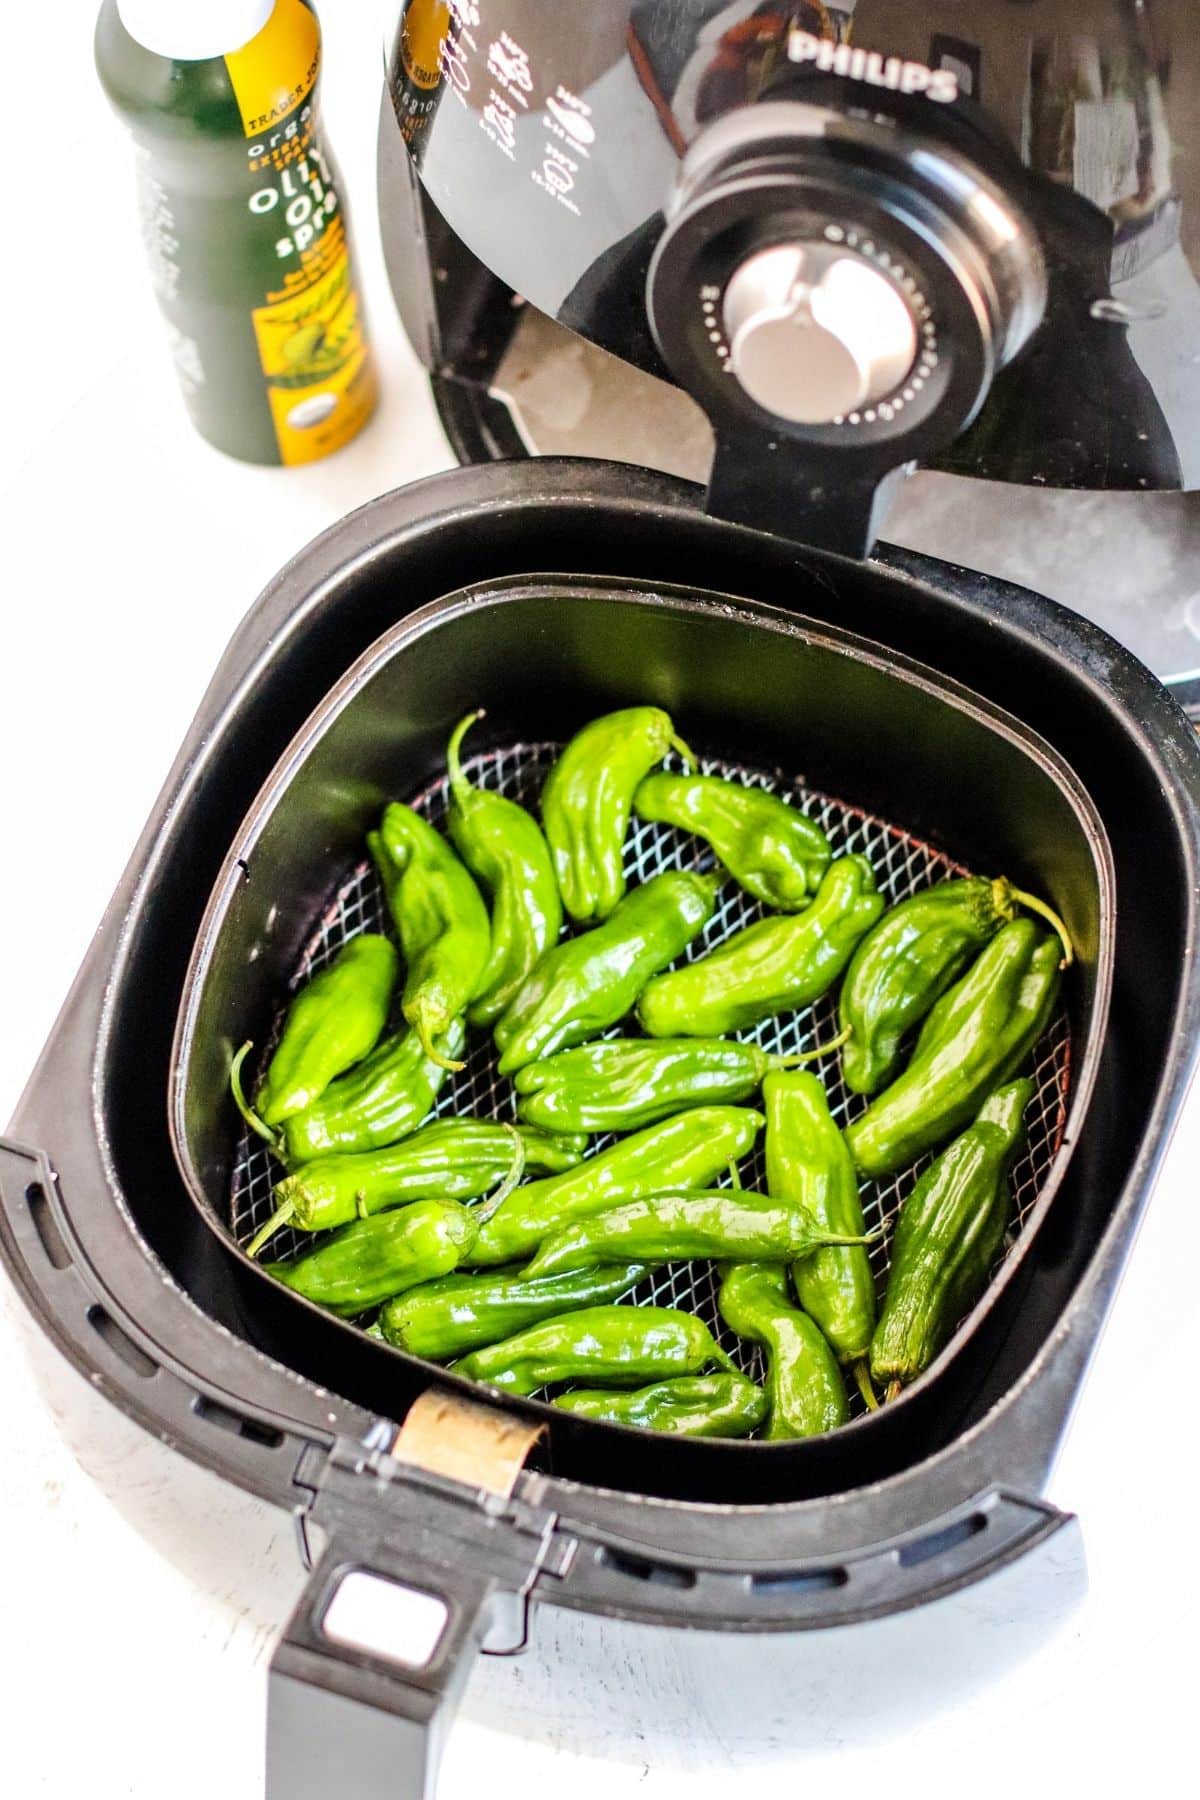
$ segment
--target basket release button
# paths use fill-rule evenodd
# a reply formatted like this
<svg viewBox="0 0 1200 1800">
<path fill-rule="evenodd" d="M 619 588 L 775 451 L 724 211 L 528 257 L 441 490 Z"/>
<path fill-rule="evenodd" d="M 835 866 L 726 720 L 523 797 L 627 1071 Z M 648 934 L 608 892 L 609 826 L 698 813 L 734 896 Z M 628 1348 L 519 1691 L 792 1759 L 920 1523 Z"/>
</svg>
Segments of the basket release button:
<svg viewBox="0 0 1200 1800">
<path fill-rule="evenodd" d="M 363 1570 L 353 1570 L 343 1577 L 324 1613 L 321 1629 L 329 1640 L 409 1668 L 424 1668 L 433 1660 L 450 1614 L 446 1602 L 437 1596 Z"/>
</svg>

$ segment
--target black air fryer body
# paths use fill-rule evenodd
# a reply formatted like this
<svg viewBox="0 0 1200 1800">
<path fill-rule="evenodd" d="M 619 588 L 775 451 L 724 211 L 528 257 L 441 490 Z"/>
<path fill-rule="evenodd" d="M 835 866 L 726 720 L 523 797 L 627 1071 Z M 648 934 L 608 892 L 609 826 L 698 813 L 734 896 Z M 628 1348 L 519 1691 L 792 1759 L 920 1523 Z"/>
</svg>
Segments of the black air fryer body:
<svg viewBox="0 0 1200 1800">
<path fill-rule="evenodd" d="M 868 1624 L 997 1573 L 1059 1537 L 1063 1519 L 1042 1497 L 1048 1472 L 1194 1066 L 1200 1005 L 1196 950 L 1200 856 L 1200 752 L 1183 716 L 1152 677 L 1101 632 L 1035 596 L 896 552 L 860 565 L 704 517 L 693 489 L 615 466 L 543 462 L 456 472 L 370 504 L 304 551 L 259 600 L 220 667 L 0 1151 L 0 1253 L 53 1373 L 64 1356 L 96 1391 L 177 1452 L 296 1516 L 303 1547 L 328 1542 L 272 1665 L 269 1792 L 275 1800 L 312 1800 L 336 1778 L 358 1800 L 428 1792 L 443 1718 L 477 1647 L 519 1647 L 529 1600 L 651 1623 L 753 1632 Z M 911 757 L 931 778 L 869 756 L 867 737 L 813 732 L 812 751 L 856 795 L 919 835 L 1015 860 L 1073 917 L 1083 954 L 1070 1005 L 1078 1100 L 1034 1229 L 953 1354 L 886 1412 L 802 1445 L 679 1445 L 566 1418 L 538 1440 L 549 1410 L 536 1401 L 483 1404 L 456 1380 L 316 1311 L 264 1275 L 190 1195 L 170 1138 L 175 1026 L 210 893 L 272 770 L 340 678 L 384 633 L 406 634 L 391 678 L 406 702 L 391 714 L 396 788 L 427 780 L 468 694 L 502 713 L 543 704 L 552 729 L 632 697 L 665 700 L 727 747 L 801 754 L 782 671 L 831 658 L 851 712 L 869 691 L 884 738 L 918 715 L 934 723 Z M 309 765 L 314 890 L 343 869 L 342 821 L 362 795 Z M 336 1625 L 348 1576 L 383 1590 L 404 1628 L 383 1640 Z M 228 1022 L 290 954 L 291 919 L 268 912 Z M 267 837 L 243 859 L 251 919 L 273 876 Z M 962 754 L 991 736 L 999 761 Z"/>
<path fill-rule="evenodd" d="M 645 373 L 665 378 L 698 400 L 715 432 L 709 510 L 860 555 L 870 545 L 888 476 L 914 461 L 963 474 L 1047 487 L 1148 490 L 1200 486 L 1200 239 L 1185 178 L 1200 149 L 1194 10 L 1183 0 L 866 0 L 843 7 L 755 0 L 598 0 L 583 8 L 546 0 L 406 0 L 389 51 L 380 158 L 382 219 L 394 292 L 461 455 L 510 455 L 523 447 L 498 374 L 528 306 Z"/>
</svg>

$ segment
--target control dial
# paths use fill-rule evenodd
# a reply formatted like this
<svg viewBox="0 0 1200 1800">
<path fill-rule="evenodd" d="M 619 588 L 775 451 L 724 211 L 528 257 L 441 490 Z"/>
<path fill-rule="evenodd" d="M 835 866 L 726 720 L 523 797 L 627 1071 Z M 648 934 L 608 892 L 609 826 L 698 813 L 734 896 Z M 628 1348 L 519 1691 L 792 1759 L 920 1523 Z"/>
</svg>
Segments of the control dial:
<svg viewBox="0 0 1200 1800">
<path fill-rule="evenodd" d="M 885 397 L 902 383 L 915 362 L 918 345 L 917 324 L 902 294 L 889 276 L 868 260 L 824 241 L 776 244 L 750 255 L 733 272 L 724 291 L 722 308 L 731 372 L 747 395 L 769 413 L 797 424 L 827 424 Z"/>
</svg>

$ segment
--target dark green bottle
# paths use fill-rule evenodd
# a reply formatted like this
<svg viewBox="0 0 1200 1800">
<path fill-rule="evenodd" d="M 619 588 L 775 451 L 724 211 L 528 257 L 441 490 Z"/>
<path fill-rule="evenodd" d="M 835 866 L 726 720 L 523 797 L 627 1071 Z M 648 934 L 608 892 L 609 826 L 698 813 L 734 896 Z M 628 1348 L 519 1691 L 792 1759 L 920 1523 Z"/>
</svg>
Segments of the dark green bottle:
<svg viewBox="0 0 1200 1800">
<path fill-rule="evenodd" d="M 336 170 L 320 138 L 317 104 L 321 54 L 320 26 L 309 0 L 104 0 L 96 31 L 96 65 L 108 97 L 135 137 L 142 225 L 155 289 L 168 324 L 176 369 L 194 423 L 211 444 L 247 462 L 290 465 L 312 461 L 341 447 L 357 434 L 374 409 L 378 383 L 366 336 Z"/>
</svg>

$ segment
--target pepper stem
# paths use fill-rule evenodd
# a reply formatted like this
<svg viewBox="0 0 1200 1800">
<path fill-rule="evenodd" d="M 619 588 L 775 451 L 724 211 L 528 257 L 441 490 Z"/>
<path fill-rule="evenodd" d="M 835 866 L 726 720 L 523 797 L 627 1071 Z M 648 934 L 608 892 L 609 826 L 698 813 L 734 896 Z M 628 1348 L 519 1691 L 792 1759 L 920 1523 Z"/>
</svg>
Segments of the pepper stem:
<svg viewBox="0 0 1200 1800">
<path fill-rule="evenodd" d="M 497 1187 L 488 1198 L 484 1206 L 478 1209 L 475 1216 L 482 1223 L 486 1223 L 519 1184 L 524 1176 L 527 1151 L 525 1143 L 516 1127 L 504 1121 L 503 1128 L 511 1134 L 513 1141 L 513 1155 L 508 1169 Z"/>
<path fill-rule="evenodd" d="M 1051 925 L 1063 946 L 1064 954 L 1060 967 L 1065 969 L 1074 963 L 1074 948 L 1065 923 L 1059 914 L 1040 898 L 1010 885 L 1009 891 L 1013 900 L 1044 919 Z"/>
<path fill-rule="evenodd" d="M 437 1048 L 425 1009 L 420 1007 L 414 1009 L 415 1015 L 410 1021 L 415 1029 L 424 1054 L 431 1061 L 441 1068 L 454 1073 L 461 1071 L 465 1066 L 465 1062 L 447 1057 Z"/>
<path fill-rule="evenodd" d="M 887 1387 L 885 1393 L 885 1402 L 889 1403 L 893 1401 L 901 1394 L 903 1383 L 897 1378 L 890 1382 Z"/>
<path fill-rule="evenodd" d="M 770 1056 L 768 1060 L 771 1067 L 780 1069 L 792 1067 L 816 1060 L 841 1048 L 852 1036 L 852 1028 L 847 1026 L 832 1039 L 805 1052 L 784 1056 Z"/>
<path fill-rule="evenodd" d="M 255 1259 L 273 1235 L 293 1218 L 296 1210 L 295 1200 L 289 1199 L 284 1201 L 246 1246 L 246 1253 L 251 1259 Z"/>
<path fill-rule="evenodd" d="M 241 1069 L 253 1046 L 252 1040 L 247 1040 L 237 1052 L 232 1060 L 229 1077 L 231 1093 L 239 1112 L 247 1126 L 270 1146 L 275 1153 L 279 1154 L 279 1137 L 260 1117 L 249 1104 L 245 1097 L 241 1079 Z"/>
<path fill-rule="evenodd" d="M 687 773 L 691 773 L 698 768 L 699 760 L 684 740 L 673 732 L 669 740 L 670 747 L 676 751 L 683 761 Z"/>
<path fill-rule="evenodd" d="M 480 708 L 462 718 L 452 733 L 447 748 L 447 761 L 449 781 L 454 800 L 461 808 L 475 791 L 462 770 L 460 754 L 462 742 L 471 726 L 485 715 L 485 709 Z"/>
<path fill-rule="evenodd" d="M 864 1401 L 870 1411 L 879 1410 L 879 1404 L 871 1378 L 867 1358 L 856 1359 L 853 1365 L 854 1378 Z"/>
</svg>

